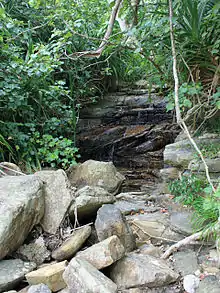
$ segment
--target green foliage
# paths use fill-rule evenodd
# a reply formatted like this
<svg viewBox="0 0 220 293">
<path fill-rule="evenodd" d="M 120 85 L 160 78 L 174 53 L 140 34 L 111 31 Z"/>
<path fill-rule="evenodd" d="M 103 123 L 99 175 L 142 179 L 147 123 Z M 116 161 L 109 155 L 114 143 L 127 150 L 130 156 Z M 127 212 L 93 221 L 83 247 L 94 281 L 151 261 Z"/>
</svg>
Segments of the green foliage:
<svg viewBox="0 0 220 293">
<path fill-rule="evenodd" d="M 194 208 L 199 210 L 202 204 L 203 200 L 202 196 L 201 195 L 205 187 L 207 187 L 207 182 L 198 178 L 194 175 L 190 173 L 190 176 L 182 176 L 182 178 L 170 182 L 169 187 L 170 192 L 175 196 L 175 200 L 179 201 L 185 205 L 193 206 Z"/>
<path fill-rule="evenodd" d="M 219 186 L 213 194 L 213 192 L 211 187 L 206 180 L 200 178 L 193 174 L 189 174 L 186 176 L 184 176 L 180 179 L 175 180 L 169 184 L 170 192 L 174 195 L 176 200 L 188 206 L 193 208 L 194 214 L 192 219 L 192 223 L 196 231 L 203 230 L 206 237 L 212 234 L 215 230 L 216 224 L 218 220 L 220 209 L 220 190 Z"/>
<path fill-rule="evenodd" d="M 200 146 L 200 150 L 202 153 L 205 159 L 206 158 L 211 158 L 209 159 L 217 158 L 220 152 L 220 145 L 216 144 L 212 144 L 213 143 L 209 144 L 203 144 Z M 196 153 L 196 157 L 198 158 L 199 157 Z"/>
</svg>

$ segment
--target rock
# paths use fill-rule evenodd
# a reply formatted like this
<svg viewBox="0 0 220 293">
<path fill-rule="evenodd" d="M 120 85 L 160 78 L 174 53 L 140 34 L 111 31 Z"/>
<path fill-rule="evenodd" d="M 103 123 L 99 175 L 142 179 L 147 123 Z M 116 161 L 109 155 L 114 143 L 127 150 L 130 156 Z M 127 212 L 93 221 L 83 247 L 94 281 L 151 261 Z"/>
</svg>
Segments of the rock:
<svg viewBox="0 0 220 293">
<path fill-rule="evenodd" d="M 70 184 L 66 175 L 64 171 L 60 169 L 56 171 L 39 171 L 34 174 L 47 184 L 45 184 L 45 211 L 44 216 L 41 222 L 41 224 L 45 232 L 52 234 L 55 234 L 61 223 L 73 199 L 72 195 L 69 188 Z"/>
<path fill-rule="evenodd" d="M 36 264 L 35 263 L 23 262 L 22 260 L 18 259 L 12 259 L 8 260 L 1 260 L 0 263 L 0 292 L 2 292 L 13 289 L 14 288 L 24 279 L 25 274 L 35 269 L 36 268 Z"/>
<path fill-rule="evenodd" d="M 74 231 L 73 232 L 72 234 L 62 245 L 52 252 L 52 257 L 57 260 L 60 261 L 68 259 L 74 255 L 81 247 L 90 235 L 91 233 L 91 227 L 89 226 L 85 226 L 81 228 Z"/>
<path fill-rule="evenodd" d="M 85 186 L 77 191 L 75 194 L 76 198 L 74 203 L 71 205 L 69 213 L 70 213 L 70 216 L 74 217 L 75 207 L 77 207 L 77 214 L 78 218 L 82 218 L 89 217 L 93 216 L 97 211 L 103 204 L 114 203 L 116 198 L 104 189 L 100 187 L 93 186 Z"/>
<path fill-rule="evenodd" d="M 209 172 L 214 173 L 220 173 L 220 158 L 215 158 L 211 159 L 207 158 L 205 160 L 209 170 Z M 205 172 L 205 168 L 203 163 L 198 161 L 199 160 L 191 160 L 189 164 L 188 169 L 193 170 L 191 171 Z"/>
<path fill-rule="evenodd" d="M 183 251 L 175 253 L 173 256 L 174 263 L 173 264 L 176 272 L 182 273 L 181 274 L 182 276 L 189 275 L 190 275 L 196 272 L 199 268 L 197 260 L 196 252 L 189 250 L 187 251 Z"/>
<path fill-rule="evenodd" d="M 139 237 L 142 241 L 146 241 L 150 239 L 150 235 L 156 238 L 161 238 L 161 241 L 167 239 L 166 241 L 170 240 L 174 241 L 173 240 L 177 241 L 182 239 L 183 237 L 182 235 L 178 233 L 171 230 L 170 227 L 169 215 L 166 213 L 156 212 L 154 213 L 144 214 L 128 216 L 126 217 L 128 222 L 130 225 L 133 231 L 137 231 Z"/>
<path fill-rule="evenodd" d="M 115 195 L 119 190 L 122 184 L 125 179 L 125 177 L 119 173 L 115 167 L 112 162 L 101 162 L 92 160 L 89 160 L 73 168 L 71 166 L 67 173 L 70 181 L 73 186 L 77 186 L 78 188 L 86 186 L 85 185 L 102 187 L 109 192 Z"/>
<path fill-rule="evenodd" d="M 168 167 L 170 168 L 165 168 L 160 170 L 160 175 L 163 180 L 168 181 L 172 179 L 172 180 L 177 179 L 178 179 L 181 173 L 179 169 L 174 167 Z"/>
<path fill-rule="evenodd" d="M 89 263 L 85 260 L 78 258 L 73 258 L 67 267 L 63 275 L 65 281 L 70 292 L 85 293 L 117 293 L 117 285 L 114 283 Z"/>
<path fill-rule="evenodd" d="M 51 293 L 51 291 L 47 285 L 43 284 L 37 284 L 39 285 L 34 285 L 30 286 L 27 292 L 28 293 Z"/>
<path fill-rule="evenodd" d="M 170 221 L 172 228 L 175 231 L 177 231 L 182 234 L 188 236 L 192 234 L 193 234 L 192 220 L 193 213 L 190 211 L 177 211 L 179 212 L 174 212 L 171 214 Z"/>
<path fill-rule="evenodd" d="M 119 200 L 114 203 L 114 206 L 122 212 L 122 214 L 126 215 L 131 213 L 132 212 L 139 212 L 141 210 L 147 210 L 146 203 L 146 201 L 141 201 L 133 200 L 127 201 L 123 200 Z"/>
<path fill-rule="evenodd" d="M 9 253 L 13 252 L 22 244 L 33 227 L 39 223 L 44 214 L 44 196 L 42 188 L 43 184 L 40 179 L 32 175 L 27 175 L 23 176 L 7 176 L 0 179 L 0 259 L 4 258 Z"/>
<path fill-rule="evenodd" d="M 112 236 L 90 247 L 83 251 L 79 252 L 76 256 L 86 260 L 99 270 L 108 266 L 109 266 L 124 256 L 125 250 L 118 237 L 116 236 Z"/>
<path fill-rule="evenodd" d="M 167 285 L 176 281 L 179 276 L 173 270 L 169 268 L 165 261 L 156 258 L 152 256 L 147 255 L 143 255 L 135 253 L 131 253 L 126 256 L 113 265 L 110 275 L 111 279 L 116 283 L 119 289 L 127 289 L 137 287 L 145 286 L 150 288 L 155 287 L 159 287 Z"/>
<path fill-rule="evenodd" d="M 168 165 L 170 165 L 174 167 L 179 167 L 183 169 L 187 169 L 190 161 L 194 158 L 194 154 L 195 152 L 192 148 L 190 143 L 187 138 L 186 140 L 180 141 L 177 142 L 172 144 L 166 145 L 164 152 L 164 163 Z"/>
<path fill-rule="evenodd" d="M 3 292 L 4 293 L 17 293 L 17 291 L 15 290 L 12 290 Z"/>
<path fill-rule="evenodd" d="M 183 283 L 184 289 L 185 289 L 187 293 L 194 293 L 198 292 L 196 290 L 199 286 L 200 281 L 199 278 L 194 275 L 191 274 L 189 275 L 184 276 Z M 203 293 L 205 293 L 204 290 Z"/>
<path fill-rule="evenodd" d="M 18 249 L 15 254 L 16 256 L 17 257 L 23 259 L 21 260 L 32 261 L 34 262 L 38 265 L 42 264 L 44 261 L 50 259 L 50 252 L 47 248 L 44 241 L 43 237 L 40 236 L 39 238 L 34 241 L 34 242 L 27 245 L 25 244 Z"/>
<path fill-rule="evenodd" d="M 159 257 L 158 258 L 162 255 L 162 251 L 157 247 L 153 246 L 155 245 L 149 244 L 145 244 L 140 247 L 139 248 L 140 254 L 146 255 L 144 254 L 150 255 L 155 257 Z"/>
<path fill-rule="evenodd" d="M 117 209 L 114 205 L 106 204 L 99 209 L 97 213 L 97 217 L 95 222 L 95 226 L 97 234 L 99 241 L 105 240 L 107 238 L 113 235 L 117 235 L 120 240 L 122 244 L 125 248 L 125 251 L 128 252 L 134 250 L 136 245 L 135 244 L 135 239 L 131 229 L 130 228 L 124 217 L 119 209 Z"/>
<path fill-rule="evenodd" d="M 17 176 L 22 175 L 22 171 L 21 170 L 16 164 L 9 162 L 1 162 L 0 164 L 0 168 L 4 171 L 3 172 L 10 176 Z"/>
<path fill-rule="evenodd" d="M 199 287 L 196 291 L 196 293 L 219 293 L 220 291 L 220 283 L 218 279 L 214 276 L 211 275 L 206 277 L 199 283 Z"/>
<path fill-rule="evenodd" d="M 42 283 L 48 286 L 50 290 L 54 292 L 58 291 L 66 287 L 66 285 L 64 281 L 62 276 L 65 269 L 67 265 L 67 261 L 63 261 L 58 263 L 47 265 L 35 271 L 33 271 L 25 275 L 26 278 L 29 285 L 37 285 L 41 283 Z"/>
</svg>

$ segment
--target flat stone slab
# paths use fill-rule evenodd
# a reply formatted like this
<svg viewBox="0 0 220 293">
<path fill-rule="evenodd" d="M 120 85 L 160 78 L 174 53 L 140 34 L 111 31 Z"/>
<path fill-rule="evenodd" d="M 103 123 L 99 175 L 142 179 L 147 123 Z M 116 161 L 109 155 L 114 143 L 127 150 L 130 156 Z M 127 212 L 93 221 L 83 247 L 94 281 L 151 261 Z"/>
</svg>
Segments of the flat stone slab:
<svg viewBox="0 0 220 293">
<path fill-rule="evenodd" d="M 15 288 L 15 286 L 19 284 L 19 282 L 23 280 L 25 276 L 25 274 L 35 269 L 36 268 L 36 264 L 32 262 L 23 262 L 22 260 L 18 259 L 11 259 L 9 260 L 1 260 L 0 263 L 0 292 L 2 292 L 10 290 L 14 288 Z"/>
<path fill-rule="evenodd" d="M 182 276 L 193 274 L 199 269 L 199 267 L 196 254 L 194 251 L 190 250 L 186 251 L 184 251 L 178 252 L 173 255 L 174 262 L 173 264 L 176 272 L 181 273 Z"/>
<path fill-rule="evenodd" d="M 48 265 L 31 272 L 25 275 L 26 278 L 30 286 L 31 285 L 37 285 L 42 283 L 48 286 L 51 291 L 55 292 L 60 290 L 66 287 L 66 283 L 64 281 L 62 276 L 65 269 L 67 265 L 67 261 L 57 263 Z"/>
<path fill-rule="evenodd" d="M 117 285 L 114 283 L 102 273 L 99 271 L 87 261 L 83 259 L 77 258 L 73 258 L 64 272 L 63 277 L 67 285 L 69 292 L 86 293 L 117 293 Z"/>
</svg>

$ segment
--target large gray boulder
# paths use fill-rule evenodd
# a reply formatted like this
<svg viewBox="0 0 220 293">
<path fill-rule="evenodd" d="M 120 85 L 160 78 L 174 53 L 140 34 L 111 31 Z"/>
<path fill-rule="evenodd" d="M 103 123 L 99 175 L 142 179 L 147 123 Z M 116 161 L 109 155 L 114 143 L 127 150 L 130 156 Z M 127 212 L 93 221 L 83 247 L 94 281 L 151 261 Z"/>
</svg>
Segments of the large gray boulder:
<svg viewBox="0 0 220 293">
<path fill-rule="evenodd" d="M 44 203 L 43 184 L 41 180 L 35 176 L 31 175 L 24 176 L 11 176 L 0 178 L 0 259 L 4 258 L 9 253 L 13 252 L 22 244 L 33 227 L 40 222 L 44 214 Z"/>
<path fill-rule="evenodd" d="M 77 214 L 78 218 L 84 218 L 89 217 L 94 215 L 100 207 L 104 204 L 110 204 L 115 202 L 115 197 L 103 188 L 94 186 L 85 186 L 77 191 L 75 194 L 76 199 L 70 208 L 69 213 L 71 217 L 74 217 L 75 209 L 77 209 Z"/>
<path fill-rule="evenodd" d="M 67 212 L 70 205 L 73 199 L 70 188 L 70 184 L 67 177 L 65 172 L 61 169 L 56 171 L 39 171 L 34 174 L 41 179 L 45 184 L 45 211 L 44 216 L 41 221 L 41 224 L 45 232 L 47 232 L 51 234 L 55 234 Z"/>
<path fill-rule="evenodd" d="M 166 263 L 165 261 L 161 260 L 149 255 L 143 255 L 135 253 L 131 253 L 126 256 L 113 265 L 110 275 L 111 279 L 116 283 L 119 289 L 126 289 L 138 287 L 145 287 L 145 286 L 150 288 L 155 287 L 159 287 L 167 285 L 176 281 L 179 275 L 172 270 Z"/>
<path fill-rule="evenodd" d="M 89 160 L 81 164 L 76 166 L 70 167 L 67 173 L 70 181 L 73 186 L 80 188 L 86 186 L 86 185 L 91 186 L 96 186 L 101 187 L 111 193 L 115 195 L 119 190 L 122 184 L 125 179 L 125 177 L 119 173 L 115 167 L 112 162 L 102 162 L 93 160 Z"/>
<path fill-rule="evenodd" d="M 123 257 L 125 253 L 125 250 L 118 237 L 116 236 L 112 236 L 78 253 L 77 254 L 76 256 L 86 260 L 98 269 L 101 269 L 109 266 L 115 262 Z"/>
<path fill-rule="evenodd" d="M 9 260 L 1 260 L 0 263 L 0 292 L 2 292 L 7 291 L 12 289 L 21 282 L 23 278 L 24 279 L 25 274 L 35 269 L 36 268 L 36 264 L 35 263 L 25 262 L 19 259 L 11 259 Z"/>
<path fill-rule="evenodd" d="M 122 214 L 120 210 L 113 205 L 109 204 L 105 204 L 99 209 L 97 213 L 97 217 L 95 222 L 95 226 L 97 234 L 99 241 L 101 241 L 111 236 L 116 235 L 120 240 L 122 244 L 125 248 L 126 252 L 129 252 L 135 249 L 136 245 L 135 242 L 135 238 L 131 229 L 126 221 L 125 217 Z"/>
<path fill-rule="evenodd" d="M 63 274 L 63 278 L 68 288 L 69 292 L 74 293 L 72 292 L 83 293 L 117 293 L 117 285 L 114 283 L 84 259 L 77 258 L 73 258 L 65 270 Z"/>
</svg>

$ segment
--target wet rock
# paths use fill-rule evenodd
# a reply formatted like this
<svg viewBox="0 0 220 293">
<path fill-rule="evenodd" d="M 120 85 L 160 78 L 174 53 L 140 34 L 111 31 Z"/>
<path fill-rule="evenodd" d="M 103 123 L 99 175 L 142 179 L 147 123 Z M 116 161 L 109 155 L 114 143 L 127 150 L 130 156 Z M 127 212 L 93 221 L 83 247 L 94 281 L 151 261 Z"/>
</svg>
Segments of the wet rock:
<svg viewBox="0 0 220 293">
<path fill-rule="evenodd" d="M 116 236 L 112 236 L 90 247 L 83 251 L 79 252 L 76 256 L 86 260 L 87 261 L 92 264 L 95 268 L 100 269 L 104 268 L 111 265 L 112 264 L 123 257 L 125 252 L 125 250 L 118 237 Z"/>
<path fill-rule="evenodd" d="M 199 278 L 194 275 L 191 274 L 189 275 L 184 276 L 183 283 L 184 289 L 185 289 L 187 293 L 194 293 L 198 292 L 196 290 L 199 286 L 200 281 Z M 205 293 L 204 290 L 203 293 Z"/>
<path fill-rule="evenodd" d="M 219 293 L 220 291 L 220 283 L 218 279 L 214 276 L 211 275 L 206 277 L 200 282 L 199 287 L 196 291 L 196 293 Z"/>
<path fill-rule="evenodd" d="M 23 262 L 22 260 L 18 259 L 12 259 L 8 260 L 1 260 L 0 263 L 0 292 L 2 292 L 10 290 L 16 287 L 24 278 L 25 274 L 35 269 L 36 268 L 36 264 L 35 263 Z"/>
<path fill-rule="evenodd" d="M 23 176 L 7 176 L 3 178 L 0 178 L 0 259 L 4 258 L 9 253 L 13 252 L 22 244 L 33 227 L 39 223 L 44 214 L 44 203 L 43 184 L 40 179 L 32 175 L 27 175 Z"/>
<path fill-rule="evenodd" d="M 136 245 L 135 244 L 135 239 L 133 233 L 125 219 L 120 210 L 118 209 L 113 205 L 107 204 L 108 205 L 104 205 L 98 210 L 97 215 L 97 217 L 95 222 L 95 226 L 97 234 L 99 241 L 105 240 L 107 238 L 114 235 L 118 236 L 122 244 L 127 252 L 134 250 Z"/>
<path fill-rule="evenodd" d="M 73 232 L 72 234 L 62 245 L 52 252 L 52 257 L 57 260 L 60 261 L 68 259 L 74 255 L 81 247 L 90 235 L 91 233 L 91 227 L 89 226 L 85 226 L 81 228 L 74 231 Z"/>
<path fill-rule="evenodd" d="M 87 261 L 79 258 L 73 258 L 64 272 L 63 277 L 67 285 L 69 292 L 86 293 L 117 293 L 117 285 L 114 283 L 103 274 L 94 267 Z"/>
<path fill-rule="evenodd" d="M 62 276 L 65 269 L 67 265 L 67 261 L 63 261 L 58 263 L 47 265 L 35 271 L 33 271 L 25 275 L 26 278 L 29 285 L 37 285 L 42 283 L 48 286 L 51 291 L 55 292 L 60 290 L 66 287 L 66 285 L 64 281 Z"/>
<path fill-rule="evenodd" d="M 71 206 L 69 212 L 71 217 L 74 217 L 75 209 L 76 207 L 77 209 L 77 214 L 78 218 L 84 218 L 93 216 L 97 211 L 103 204 L 110 204 L 115 202 L 115 197 L 103 188 L 94 186 L 85 186 L 77 191 L 75 194 L 76 197 L 74 202 Z"/>
<path fill-rule="evenodd" d="M 115 167 L 112 162 L 101 162 L 92 160 L 88 160 L 82 164 L 75 167 L 70 167 L 67 173 L 71 183 L 73 186 L 77 186 L 79 188 L 86 186 L 96 186 L 101 187 L 113 194 L 117 194 L 122 184 L 125 179 L 124 176 L 119 173 Z"/>
<path fill-rule="evenodd" d="M 197 260 L 196 252 L 189 250 L 187 251 L 183 251 L 175 253 L 173 256 L 174 263 L 173 264 L 176 272 L 182 273 L 181 274 L 182 276 L 189 275 L 190 275 L 196 272 L 199 268 Z"/>
<path fill-rule="evenodd" d="M 35 262 L 38 265 L 42 264 L 44 261 L 50 259 L 50 252 L 47 248 L 44 241 L 43 237 L 38 237 L 33 243 L 27 244 L 22 245 L 16 252 L 15 255 L 23 260 Z"/>
<path fill-rule="evenodd" d="M 39 285 L 34 285 L 30 286 L 27 292 L 28 293 L 51 293 L 51 291 L 47 285 L 43 284 L 37 284 Z"/>
<path fill-rule="evenodd" d="M 64 217 L 65 216 L 70 205 L 73 199 L 72 195 L 69 188 L 69 182 L 67 176 L 63 170 L 59 170 L 55 171 L 39 171 L 34 174 L 41 179 L 45 184 L 45 211 L 44 216 L 41 222 L 41 224 L 45 232 L 47 232 L 51 234 L 55 234 Z"/>
<path fill-rule="evenodd" d="M 193 234 L 192 221 L 192 219 L 193 213 L 189 211 L 179 211 L 177 212 L 173 212 L 171 215 L 170 219 L 171 225 L 173 230 L 183 234 L 184 235 L 188 236 L 192 234 Z"/>
<path fill-rule="evenodd" d="M 173 271 L 166 263 L 165 261 L 156 258 L 152 256 L 133 253 L 131 253 L 113 265 L 110 275 L 111 279 L 116 283 L 119 289 L 127 289 L 137 287 L 143 287 L 145 286 L 150 288 L 155 287 L 159 287 L 167 285 L 176 281 L 179 275 Z"/>
</svg>

